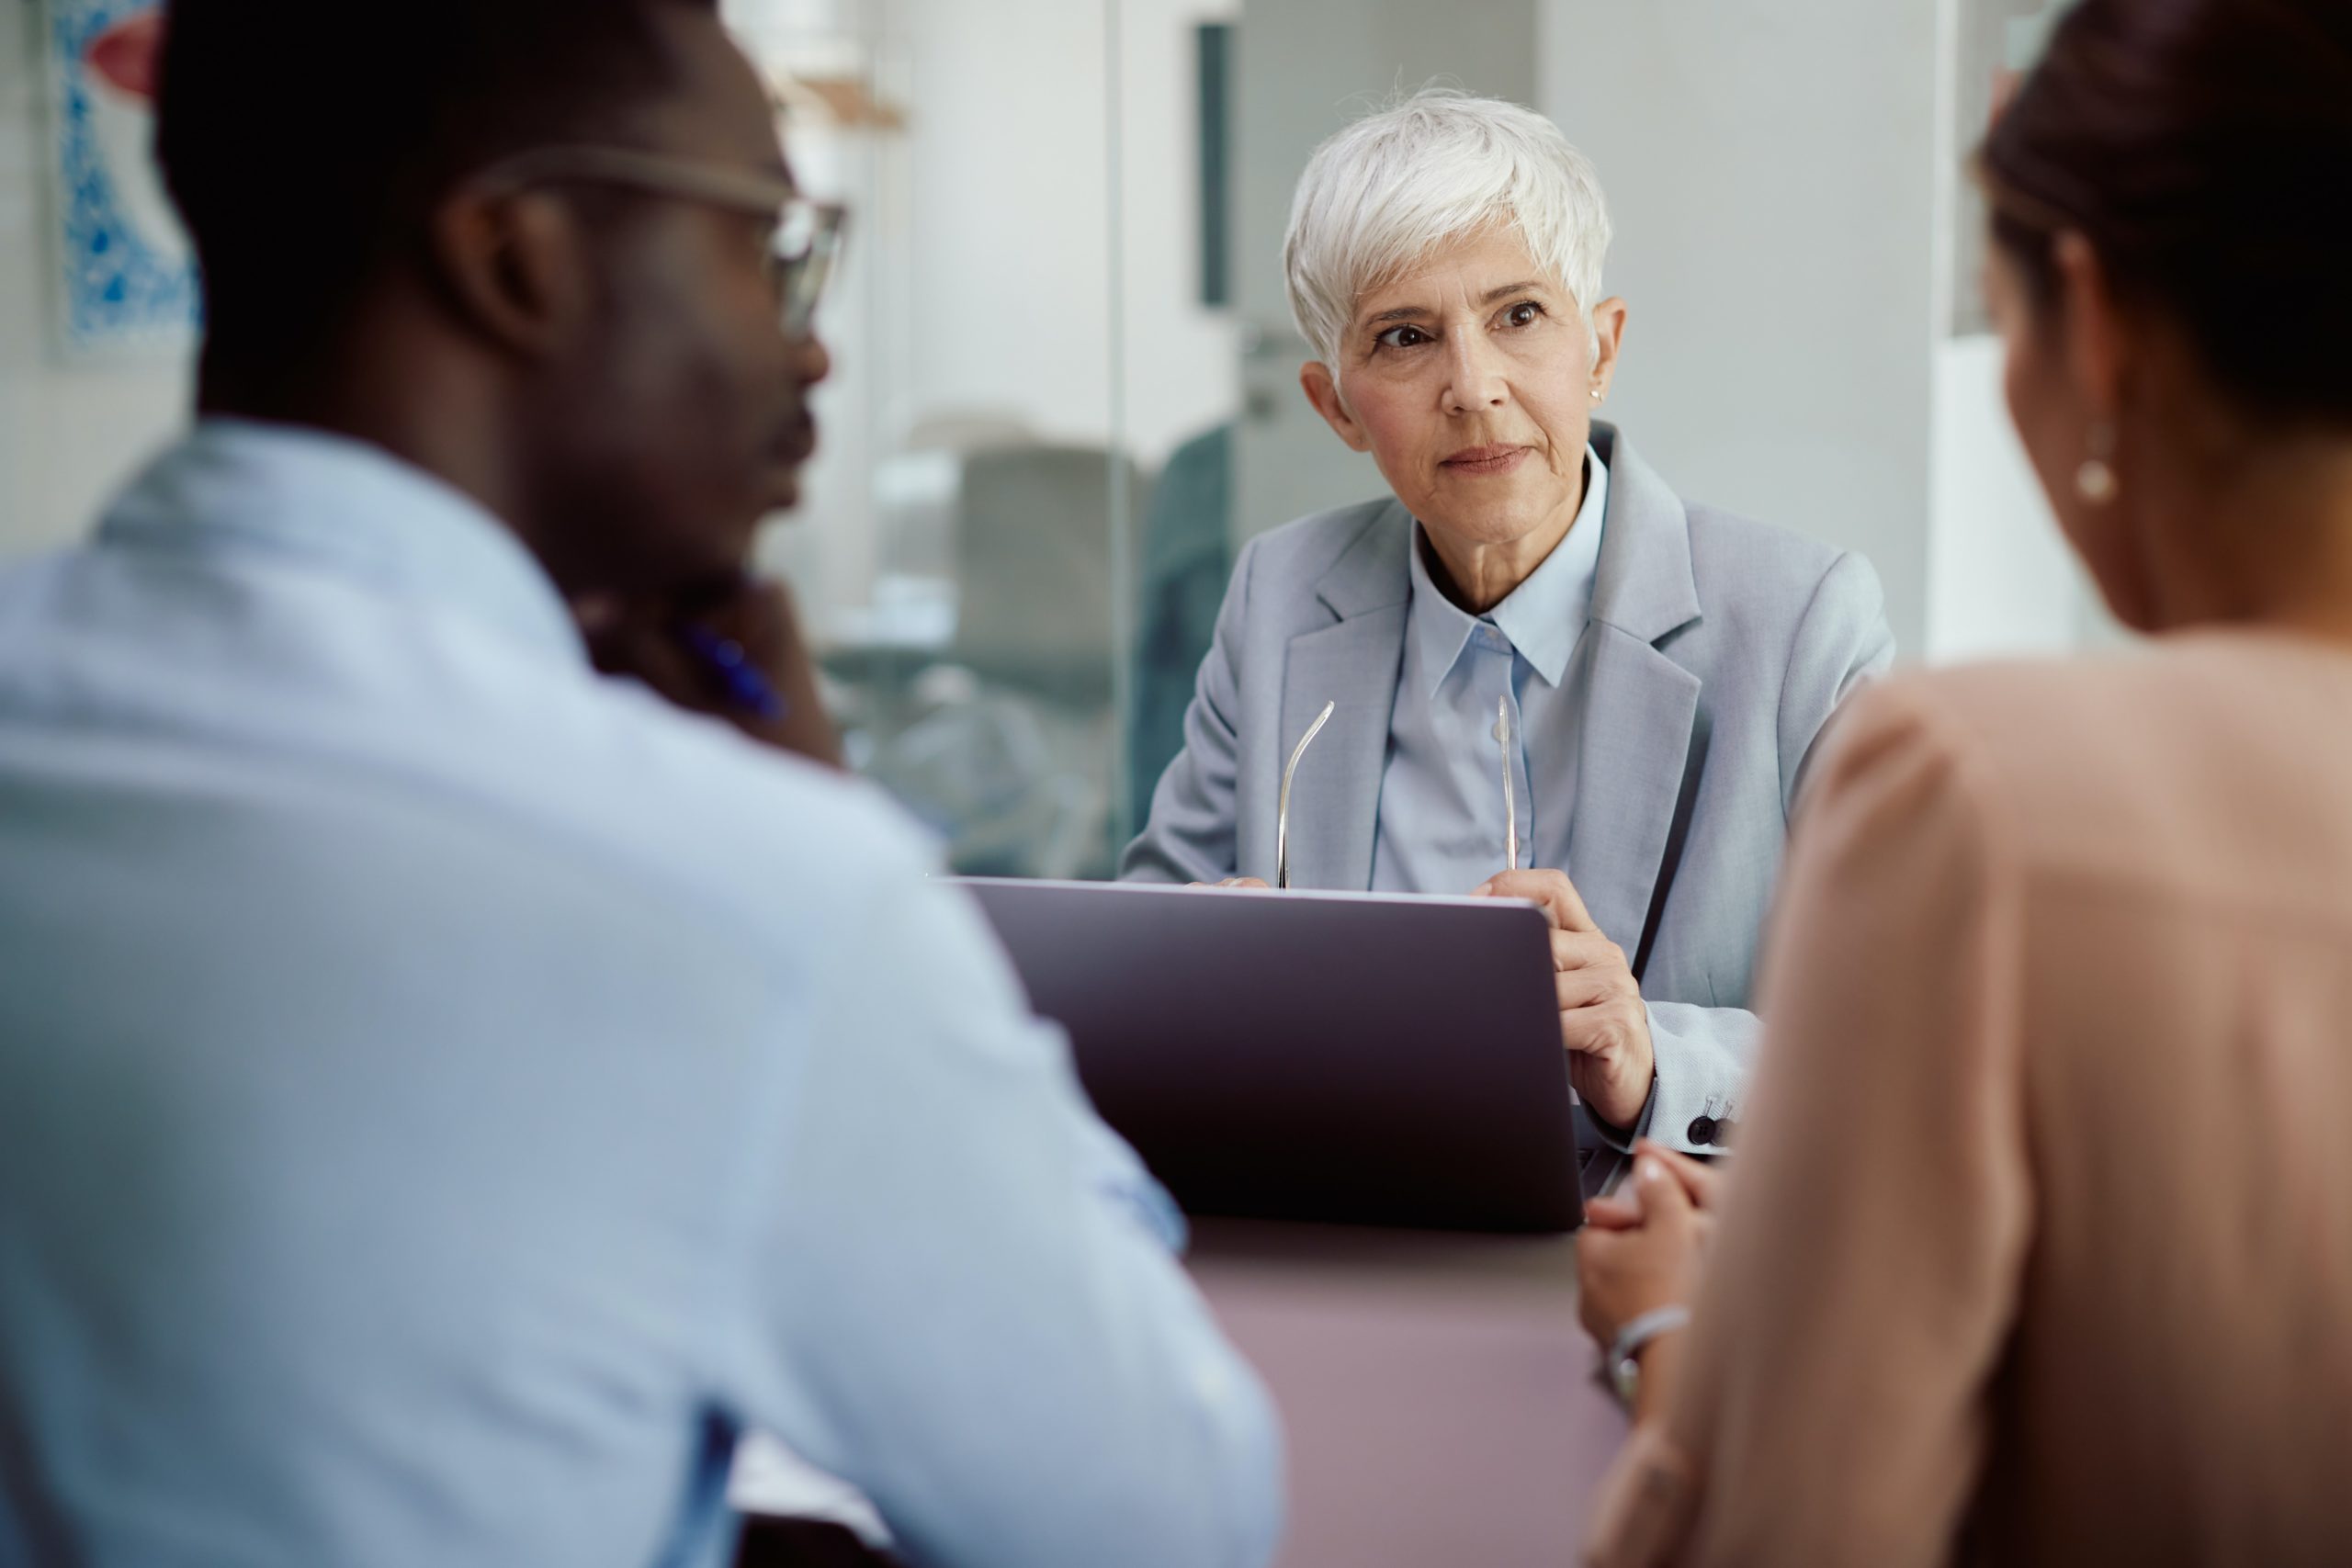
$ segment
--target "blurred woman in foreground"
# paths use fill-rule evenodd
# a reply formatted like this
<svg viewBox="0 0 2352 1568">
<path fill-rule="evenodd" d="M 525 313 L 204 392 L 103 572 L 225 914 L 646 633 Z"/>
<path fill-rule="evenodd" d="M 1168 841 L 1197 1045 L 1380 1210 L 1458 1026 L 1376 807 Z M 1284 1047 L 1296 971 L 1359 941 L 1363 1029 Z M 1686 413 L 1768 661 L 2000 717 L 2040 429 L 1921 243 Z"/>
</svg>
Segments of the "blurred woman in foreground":
<svg viewBox="0 0 2352 1568">
<path fill-rule="evenodd" d="M 1657 1150 L 1581 1245 L 1587 1319 L 1637 1383 L 1635 1438 L 1604 1496 L 1589 1553 L 1596 1562 L 2352 1562 L 2352 6 L 2340 0 L 2084 0 L 1988 140 L 1982 170 L 1995 216 L 1987 288 L 2007 344 L 2008 406 L 2064 531 L 2120 618 L 2154 639 L 2135 657 L 1947 672 L 1893 682 L 1849 710 L 1801 820 L 1767 959 L 1762 1061 L 1744 1151 L 1719 1218 L 1705 1175 Z"/>
</svg>

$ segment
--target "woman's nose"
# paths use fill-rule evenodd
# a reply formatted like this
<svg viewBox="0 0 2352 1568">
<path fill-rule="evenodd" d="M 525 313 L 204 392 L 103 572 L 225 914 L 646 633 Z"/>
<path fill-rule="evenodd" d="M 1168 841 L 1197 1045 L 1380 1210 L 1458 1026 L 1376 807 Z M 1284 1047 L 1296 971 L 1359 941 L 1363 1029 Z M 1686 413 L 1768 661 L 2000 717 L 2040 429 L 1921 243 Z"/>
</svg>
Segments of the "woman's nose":
<svg viewBox="0 0 2352 1568">
<path fill-rule="evenodd" d="M 1445 391 L 1445 406 L 1449 413 L 1466 413 L 1478 409 L 1502 406 L 1508 400 L 1508 387 L 1500 367 L 1498 355 L 1481 334 L 1456 333 L 1447 360 L 1448 382 Z"/>
</svg>

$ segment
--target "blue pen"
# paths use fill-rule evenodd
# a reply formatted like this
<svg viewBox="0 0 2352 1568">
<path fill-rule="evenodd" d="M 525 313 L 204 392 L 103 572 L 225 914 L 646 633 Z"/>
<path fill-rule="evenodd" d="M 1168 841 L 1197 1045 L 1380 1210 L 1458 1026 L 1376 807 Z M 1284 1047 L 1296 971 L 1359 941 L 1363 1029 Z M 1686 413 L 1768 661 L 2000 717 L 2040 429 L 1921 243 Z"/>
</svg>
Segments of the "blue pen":
<svg viewBox="0 0 2352 1568">
<path fill-rule="evenodd" d="M 787 705 L 740 643 L 697 624 L 684 623 L 678 629 L 682 642 L 725 687 L 729 705 L 767 722 L 781 722 L 789 711 Z"/>
</svg>

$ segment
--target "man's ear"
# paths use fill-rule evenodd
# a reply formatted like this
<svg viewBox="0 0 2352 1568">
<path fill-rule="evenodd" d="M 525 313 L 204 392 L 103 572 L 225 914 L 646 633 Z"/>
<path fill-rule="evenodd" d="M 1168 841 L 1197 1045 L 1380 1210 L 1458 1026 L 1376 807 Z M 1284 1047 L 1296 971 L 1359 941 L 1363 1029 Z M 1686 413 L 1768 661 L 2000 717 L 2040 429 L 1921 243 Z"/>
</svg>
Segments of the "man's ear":
<svg viewBox="0 0 2352 1568">
<path fill-rule="evenodd" d="M 512 353 L 530 358 L 554 355 L 592 313 L 594 290 L 585 233 L 569 208 L 543 193 L 461 191 L 446 199 L 435 212 L 429 228 L 430 263 L 436 281 L 452 308 L 477 333 Z"/>
<path fill-rule="evenodd" d="M 1307 401 L 1353 451 L 1363 452 L 1371 449 L 1368 434 L 1344 406 L 1329 368 L 1322 362 L 1311 361 L 1301 366 L 1300 385 Z"/>
</svg>

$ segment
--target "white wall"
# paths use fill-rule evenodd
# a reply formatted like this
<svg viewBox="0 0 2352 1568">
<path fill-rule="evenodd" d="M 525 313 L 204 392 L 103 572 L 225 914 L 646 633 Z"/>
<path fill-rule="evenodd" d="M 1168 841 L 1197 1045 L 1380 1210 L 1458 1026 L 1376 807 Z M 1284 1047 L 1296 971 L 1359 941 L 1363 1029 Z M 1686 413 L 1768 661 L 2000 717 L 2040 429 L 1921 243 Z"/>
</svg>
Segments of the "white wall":
<svg viewBox="0 0 2352 1568">
<path fill-rule="evenodd" d="M 1112 257 L 1108 94 L 1113 86 L 1102 0 L 906 0 L 891 28 L 908 65 L 910 290 L 902 306 L 913 326 L 911 354 L 889 401 L 901 424 L 935 411 L 993 407 L 1019 412 L 1049 435 L 1100 442 L 1111 438 L 1113 374 L 1108 331 Z M 1122 271 L 1128 371 L 1123 378 L 1126 445 L 1147 463 L 1229 412 L 1237 392 L 1233 330 L 1225 316 L 1197 305 L 1193 25 L 1231 11 L 1222 0 L 1124 0 L 1120 7 Z"/>
<path fill-rule="evenodd" d="M 1618 228 L 1606 286 L 1632 308 L 1623 367 L 1608 411 L 1640 451 L 1683 493 L 1787 525 L 1869 555 L 1884 581 L 1897 641 L 1914 658 L 1924 644 L 1928 603 L 1937 14 L 1931 0 L 1543 0 L 1541 105 L 1597 162 Z"/>
<path fill-rule="evenodd" d="M 1974 336 L 1947 341 L 1937 346 L 1930 584 L 1925 657 L 1933 663 L 1988 656 L 2065 652 L 2078 641 L 2082 600 L 2079 574 L 2008 421 L 2001 392 L 2001 348 L 1996 337 Z"/>
<path fill-rule="evenodd" d="M 2003 389 L 2004 355 L 1981 307 L 1984 206 L 1969 187 L 1963 162 L 1992 112 L 1998 73 L 2028 67 L 2040 51 L 2061 7 L 2045 0 L 2001 0 L 1997 6 L 1962 7 L 1962 0 L 1937 0 L 1939 36 L 1938 100 L 1949 121 L 1932 168 L 1942 221 L 1937 238 L 1936 320 L 1963 335 L 1939 336 L 1933 348 L 1934 393 L 1928 617 L 1923 656 L 1930 663 L 2002 657 L 2056 655 L 2122 639 L 2063 537 L 2008 416 Z"/>
<path fill-rule="evenodd" d="M 19 4 L 0 6 L 0 558 L 53 546 L 84 533 L 100 506 L 146 457 L 164 445 L 185 422 L 190 368 L 185 359 L 131 368 L 65 368 L 52 352 L 50 311 L 54 277 L 45 82 L 42 78 L 41 6 Z"/>
</svg>

